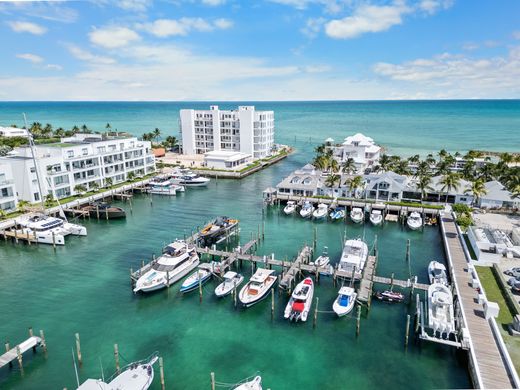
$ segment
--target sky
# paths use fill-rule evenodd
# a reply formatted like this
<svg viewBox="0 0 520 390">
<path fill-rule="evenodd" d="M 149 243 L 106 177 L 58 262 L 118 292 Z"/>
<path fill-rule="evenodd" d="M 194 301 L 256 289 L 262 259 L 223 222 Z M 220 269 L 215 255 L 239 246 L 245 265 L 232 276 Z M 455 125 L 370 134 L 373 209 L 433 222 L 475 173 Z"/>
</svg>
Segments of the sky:
<svg viewBox="0 0 520 390">
<path fill-rule="evenodd" d="M 520 0 L 189 0 L 0 1 L 0 101 L 19 100 L 208 100 L 347 100 L 520 98 Z"/>
</svg>

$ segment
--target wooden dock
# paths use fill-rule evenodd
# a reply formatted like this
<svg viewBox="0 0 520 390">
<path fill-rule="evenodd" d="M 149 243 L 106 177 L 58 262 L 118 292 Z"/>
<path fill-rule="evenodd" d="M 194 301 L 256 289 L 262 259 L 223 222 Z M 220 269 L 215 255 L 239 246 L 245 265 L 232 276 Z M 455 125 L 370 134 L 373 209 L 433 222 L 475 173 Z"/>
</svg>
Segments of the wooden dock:
<svg viewBox="0 0 520 390">
<path fill-rule="evenodd" d="M 42 338 L 35 336 L 31 336 L 21 343 L 10 349 L 2 355 L 0 357 L 0 368 L 12 363 L 13 361 L 17 360 L 21 368 L 22 366 L 22 355 L 26 352 L 31 350 L 35 351 L 37 346 L 44 346 Z"/>
<path fill-rule="evenodd" d="M 292 290 L 293 284 L 298 272 L 301 272 L 301 266 L 308 264 L 312 257 L 313 252 L 312 248 L 306 245 L 302 249 L 298 254 L 295 260 L 291 264 L 290 268 L 285 272 L 283 273 L 279 283 L 279 288 L 286 290 Z"/>
<path fill-rule="evenodd" d="M 457 286 L 458 297 L 464 316 L 465 326 L 469 332 L 471 341 L 470 346 L 470 372 L 473 364 L 476 375 L 472 375 L 475 387 L 484 388 L 514 388 L 515 384 L 504 355 L 499 347 L 490 323 L 484 316 L 482 305 L 477 302 L 477 291 L 472 286 L 472 276 L 468 269 L 468 264 L 453 217 L 447 213 L 442 215 L 443 238 L 450 262 L 450 269 L 453 281 Z"/>
</svg>

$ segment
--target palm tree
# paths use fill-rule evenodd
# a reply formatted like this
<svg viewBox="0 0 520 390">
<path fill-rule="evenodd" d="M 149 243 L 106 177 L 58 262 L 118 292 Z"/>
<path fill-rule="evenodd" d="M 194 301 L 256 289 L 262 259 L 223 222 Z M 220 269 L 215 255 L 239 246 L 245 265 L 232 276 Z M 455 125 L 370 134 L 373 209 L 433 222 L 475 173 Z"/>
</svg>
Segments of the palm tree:
<svg viewBox="0 0 520 390">
<path fill-rule="evenodd" d="M 420 161 L 417 165 L 417 168 L 414 175 L 415 177 L 419 177 L 428 175 L 431 173 L 431 169 L 429 164 L 426 160 L 422 160 L 424 161 Z"/>
<path fill-rule="evenodd" d="M 74 187 L 74 192 L 75 192 L 80 195 L 85 194 L 83 193 L 87 192 L 87 188 L 83 185 L 79 184 Z"/>
<path fill-rule="evenodd" d="M 431 186 L 432 179 L 430 175 L 426 174 L 424 175 L 419 176 L 417 183 L 417 187 L 420 191 L 421 198 L 420 196 L 421 203 L 427 195 L 429 191 L 433 191 L 433 189 Z"/>
<path fill-rule="evenodd" d="M 495 165 L 491 163 L 486 163 L 478 170 L 479 178 L 481 178 L 486 182 L 493 180 L 494 178 Z"/>
<path fill-rule="evenodd" d="M 470 187 L 466 189 L 465 194 L 469 194 L 473 195 L 474 199 L 474 204 L 478 204 L 480 202 L 478 202 L 482 195 L 484 195 L 488 192 L 485 186 L 485 182 L 481 179 L 478 179 L 472 182 Z"/>
<path fill-rule="evenodd" d="M 83 124 L 81 127 L 81 131 L 84 133 L 89 133 L 89 129 L 86 124 Z"/>
<path fill-rule="evenodd" d="M 414 154 L 416 155 L 411 156 L 408 158 L 408 162 L 413 165 L 418 165 L 420 158 L 419 154 Z"/>
<path fill-rule="evenodd" d="M 143 133 L 141 137 L 143 141 L 149 141 L 153 138 L 151 138 L 151 133 Z"/>
<path fill-rule="evenodd" d="M 173 149 L 178 145 L 178 141 L 176 137 L 174 136 L 167 136 L 165 141 L 164 143 L 168 148 Z"/>
<path fill-rule="evenodd" d="M 108 133 L 109 131 L 110 133 L 111 127 L 110 123 L 107 123 L 105 127 Z"/>
<path fill-rule="evenodd" d="M 518 184 L 511 189 L 512 196 L 513 200 L 515 198 L 520 198 L 520 184 Z"/>
<path fill-rule="evenodd" d="M 357 168 L 355 164 L 355 162 L 353 158 L 346 158 L 348 159 L 344 161 L 342 165 L 342 168 L 343 172 L 349 175 L 350 175 L 356 172 Z"/>
<path fill-rule="evenodd" d="M 379 164 L 381 168 L 382 171 L 386 171 L 390 170 L 391 166 L 391 157 L 386 154 L 381 155 L 381 156 L 379 160 Z"/>
<path fill-rule="evenodd" d="M 59 137 L 63 137 L 65 134 L 65 130 L 61 127 L 60 127 L 55 130 L 54 134 Z"/>
<path fill-rule="evenodd" d="M 409 175 L 410 173 L 409 165 L 407 160 L 400 160 L 394 167 L 395 174 L 396 173 L 400 175 Z"/>
<path fill-rule="evenodd" d="M 156 142 L 161 135 L 161 130 L 159 128 L 155 128 L 153 132 L 153 138 L 154 138 Z"/>
<path fill-rule="evenodd" d="M 430 167 L 435 165 L 436 164 L 436 160 L 433 155 L 434 154 L 430 154 L 432 153 L 428 154 L 425 160 L 428 164 Z"/>
<path fill-rule="evenodd" d="M 316 147 L 315 146 L 315 151 L 317 155 L 321 155 L 325 153 L 326 147 L 326 145 L 324 144 L 322 144 L 320 145 Z"/>
<path fill-rule="evenodd" d="M 129 172 L 127 175 L 127 180 L 130 181 L 134 180 L 136 176 L 134 172 Z"/>
<path fill-rule="evenodd" d="M 90 190 L 95 192 L 95 191 L 99 190 L 100 186 L 97 182 L 94 182 L 89 185 Z"/>
<path fill-rule="evenodd" d="M 47 207 L 51 207 L 54 203 L 54 198 L 53 194 L 49 194 L 45 196 L 45 206 Z"/>
<path fill-rule="evenodd" d="M 18 210 L 23 213 L 24 212 L 25 212 L 27 208 L 30 204 L 31 203 L 25 200 L 19 200 L 17 206 Z"/>
<path fill-rule="evenodd" d="M 460 184 L 460 177 L 457 173 L 451 172 L 449 172 L 443 176 L 440 181 L 441 186 L 442 185 L 441 189 L 446 195 L 446 202 L 444 203 L 447 203 L 448 197 L 450 191 L 458 189 L 458 188 Z"/>
<path fill-rule="evenodd" d="M 513 162 L 514 162 L 515 159 L 513 155 L 509 153 L 505 152 L 507 153 L 501 153 L 500 156 L 500 163 L 501 161 L 504 165 L 508 165 Z"/>
<path fill-rule="evenodd" d="M 441 149 L 438 153 L 439 161 L 441 161 L 445 159 L 448 155 L 449 154 L 445 149 Z"/>
<path fill-rule="evenodd" d="M 325 181 L 325 185 L 330 188 L 334 187 L 340 180 L 341 178 L 339 175 L 335 174 L 329 174 Z"/>
<path fill-rule="evenodd" d="M 112 178 L 108 177 L 109 178 L 105 178 L 104 184 L 105 182 L 105 187 L 111 187 L 113 185 L 113 181 Z"/>
<path fill-rule="evenodd" d="M 75 125 L 71 130 L 73 134 L 75 134 L 79 132 L 80 131 L 79 127 Z"/>
<path fill-rule="evenodd" d="M 41 131 L 41 135 L 44 137 L 48 137 L 52 134 L 53 130 L 53 128 L 51 124 L 47 123 L 43 129 Z"/>
<path fill-rule="evenodd" d="M 462 176 L 465 180 L 470 180 L 468 181 L 474 180 L 475 174 L 475 170 L 476 164 L 474 160 L 472 159 L 467 159 L 464 164 L 461 172 Z"/>
<path fill-rule="evenodd" d="M 313 164 L 318 170 L 326 170 L 328 165 L 328 162 L 325 156 L 321 155 L 319 156 L 318 156 L 314 159 Z"/>
<path fill-rule="evenodd" d="M 356 197 L 356 190 L 362 187 L 363 185 L 363 180 L 362 176 L 355 176 L 355 177 L 351 179 L 348 181 L 349 185 L 349 189 L 351 193 L 354 192 L 354 197 Z"/>
<path fill-rule="evenodd" d="M 340 169 L 340 168 L 339 164 L 337 160 L 333 158 L 331 158 L 329 164 L 329 168 L 332 173 L 337 173 Z"/>
</svg>

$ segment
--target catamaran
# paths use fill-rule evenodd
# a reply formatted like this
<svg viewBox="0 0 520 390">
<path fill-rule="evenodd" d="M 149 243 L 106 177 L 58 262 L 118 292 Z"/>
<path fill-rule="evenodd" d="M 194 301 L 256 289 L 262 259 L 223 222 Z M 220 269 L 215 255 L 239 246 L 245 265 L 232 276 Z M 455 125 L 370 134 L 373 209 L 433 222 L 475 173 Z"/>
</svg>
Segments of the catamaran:
<svg viewBox="0 0 520 390">
<path fill-rule="evenodd" d="M 455 326 L 453 302 L 452 294 L 449 288 L 443 284 L 437 283 L 431 284 L 428 289 L 428 321 L 429 327 L 433 330 L 435 335 L 438 331 L 440 337 L 447 338 L 455 331 Z"/>
<path fill-rule="evenodd" d="M 235 272 L 231 271 L 227 271 L 222 278 L 224 279 L 222 283 L 218 285 L 215 289 L 215 295 L 218 297 L 223 297 L 229 294 L 237 287 L 243 282 L 244 278 L 243 276 Z"/>
<path fill-rule="evenodd" d="M 294 213 L 296 210 L 296 202 L 294 201 L 288 201 L 286 205 L 283 210 L 286 215 L 290 215 Z"/>
<path fill-rule="evenodd" d="M 284 318 L 296 322 L 300 321 L 305 322 L 307 319 L 312 303 L 314 288 L 313 280 L 308 276 L 296 286 L 286 307 L 284 313 Z"/>
<path fill-rule="evenodd" d="M 267 296 L 277 279 L 273 270 L 258 268 L 257 270 L 250 280 L 241 290 L 239 294 L 239 300 L 245 307 L 249 307 L 257 303 Z"/>
<path fill-rule="evenodd" d="M 140 277 L 137 281 L 133 291 L 136 292 L 140 291 L 145 292 L 153 291 L 170 286 L 185 276 L 191 271 L 198 266 L 200 261 L 198 255 L 194 246 L 190 245 L 183 241 L 175 241 L 164 248 L 163 253 L 160 257 L 156 259 L 151 268 Z"/>
<path fill-rule="evenodd" d="M 361 223 L 364 219 L 364 213 L 362 209 L 358 207 L 353 207 L 350 213 L 351 220 L 355 223 Z"/>
<path fill-rule="evenodd" d="M 346 240 L 340 261 L 338 265 L 338 270 L 346 272 L 347 274 L 346 278 L 352 278 L 353 275 L 355 279 L 360 279 L 368 256 L 368 247 L 366 243 L 360 239 L 353 240 Z"/>
<path fill-rule="evenodd" d="M 16 231 L 18 234 L 36 238 L 37 243 L 60 245 L 64 245 L 66 236 L 70 235 L 87 236 L 87 231 L 86 227 L 77 224 L 73 224 L 65 220 L 40 213 L 32 213 L 34 214 L 24 215 L 18 218 L 16 222 L 23 228 Z"/>
<path fill-rule="evenodd" d="M 333 311 L 340 317 L 344 316 L 351 312 L 354 306 L 357 297 L 357 293 L 355 292 L 354 288 L 345 286 L 341 287 L 338 293 L 338 297 L 336 299 L 333 304 Z"/>
<path fill-rule="evenodd" d="M 422 219 L 421 215 L 417 212 L 413 211 L 415 212 L 410 213 L 410 214 L 407 219 L 407 225 L 410 229 L 415 230 L 419 230 L 422 226 Z"/>
</svg>

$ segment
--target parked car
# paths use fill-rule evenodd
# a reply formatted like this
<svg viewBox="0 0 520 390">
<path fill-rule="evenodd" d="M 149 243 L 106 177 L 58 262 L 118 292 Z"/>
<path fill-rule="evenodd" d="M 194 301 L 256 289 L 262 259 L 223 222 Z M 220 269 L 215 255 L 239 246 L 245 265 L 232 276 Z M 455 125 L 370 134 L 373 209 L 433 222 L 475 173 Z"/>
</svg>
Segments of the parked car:
<svg viewBox="0 0 520 390">
<path fill-rule="evenodd" d="M 520 267 L 516 267 L 509 269 L 503 272 L 507 275 L 515 277 L 520 277 Z"/>
<path fill-rule="evenodd" d="M 520 292 L 520 281 L 518 278 L 512 277 L 508 280 L 507 284 L 508 283 L 509 284 L 514 292 Z"/>
</svg>

